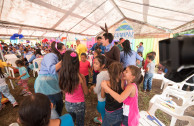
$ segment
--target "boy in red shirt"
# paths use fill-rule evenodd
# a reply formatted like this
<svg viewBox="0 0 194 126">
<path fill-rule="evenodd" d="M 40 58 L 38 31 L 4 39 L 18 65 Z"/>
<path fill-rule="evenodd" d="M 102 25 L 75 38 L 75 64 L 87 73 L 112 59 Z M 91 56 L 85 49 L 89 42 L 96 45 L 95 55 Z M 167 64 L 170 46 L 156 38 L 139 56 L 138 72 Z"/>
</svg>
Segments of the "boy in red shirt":
<svg viewBox="0 0 194 126">
<path fill-rule="evenodd" d="M 80 73 L 84 75 L 86 79 L 86 83 L 88 87 L 89 77 L 89 70 L 91 69 L 90 62 L 86 60 L 87 57 L 86 53 L 82 53 L 81 55 L 80 68 Z"/>
</svg>

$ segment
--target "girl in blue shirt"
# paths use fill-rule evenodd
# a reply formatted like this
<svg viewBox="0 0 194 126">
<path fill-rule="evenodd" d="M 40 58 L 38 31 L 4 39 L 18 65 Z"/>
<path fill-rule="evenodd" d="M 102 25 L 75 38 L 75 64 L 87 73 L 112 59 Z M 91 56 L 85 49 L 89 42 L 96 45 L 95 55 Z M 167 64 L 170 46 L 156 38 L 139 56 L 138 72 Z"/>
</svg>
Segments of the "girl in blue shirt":
<svg viewBox="0 0 194 126">
<path fill-rule="evenodd" d="M 55 107 L 55 109 L 59 116 L 61 116 L 62 111 L 63 107 L 63 100 L 62 98 L 63 96 L 59 87 L 58 73 L 61 67 L 61 61 L 63 52 L 64 54 L 65 48 L 65 47 L 63 43 L 59 43 L 53 42 L 51 45 L 51 53 L 46 54 L 43 59 L 41 63 L 41 66 L 39 74 L 35 81 L 35 86 L 34 84 L 35 92 L 37 93 L 41 93 L 47 95 Z"/>
<path fill-rule="evenodd" d="M 27 96 L 32 94 L 29 89 L 28 85 L 28 81 L 30 76 L 28 73 L 27 69 L 25 68 L 24 63 L 22 60 L 16 60 L 15 64 L 18 66 L 16 68 L 11 66 L 10 67 L 14 69 L 19 69 L 19 72 L 20 76 L 15 78 L 17 81 L 18 79 L 18 83 L 17 84 L 23 88 L 21 93 L 20 94 L 20 95 Z"/>
</svg>

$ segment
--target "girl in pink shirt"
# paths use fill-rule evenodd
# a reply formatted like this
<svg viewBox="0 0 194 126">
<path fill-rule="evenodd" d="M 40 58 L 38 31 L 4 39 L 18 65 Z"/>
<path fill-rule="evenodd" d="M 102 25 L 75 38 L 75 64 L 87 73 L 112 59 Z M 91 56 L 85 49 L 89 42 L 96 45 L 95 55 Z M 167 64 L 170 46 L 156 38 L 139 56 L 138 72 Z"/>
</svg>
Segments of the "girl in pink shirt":
<svg viewBox="0 0 194 126">
<path fill-rule="evenodd" d="M 104 81 L 101 83 L 101 87 L 105 90 L 106 93 L 108 93 L 116 100 L 120 103 L 124 102 L 123 103 L 123 113 L 124 117 L 123 119 L 122 126 L 138 126 L 139 122 L 139 117 L 138 100 L 138 90 L 137 86 L 140 84 L 143 79 L 143 77 L 141 74 L 141 70 L 137 67 L 132 65 L 127 67 L 123 74 L 123 79 L 126 81 L 126 85 L 125 86 L 123 82 L 124 91 L 120 94 L 119 94 L 114 91 L 108 86 L 106 81 Z"/>
<path fill-rule="evenodd" d="M 85 105 L 85 101 L 84 94 L 87 95 L 88 93 L 88 89 L 86 83 L 85 78 L 79 71 L 79 66 L 80 68 L 78 54 L 74 51 L 69 50 L 65 52 L 65 53 L 62 60 L 62 64 L 59 77 L 59 83 L 60 87 L 65 93 L 65 107 L 67 111 L 72 117 L 75 123 L 75 119 L 76 121 L 77 126 L 84 126 Z"/>
</svg>

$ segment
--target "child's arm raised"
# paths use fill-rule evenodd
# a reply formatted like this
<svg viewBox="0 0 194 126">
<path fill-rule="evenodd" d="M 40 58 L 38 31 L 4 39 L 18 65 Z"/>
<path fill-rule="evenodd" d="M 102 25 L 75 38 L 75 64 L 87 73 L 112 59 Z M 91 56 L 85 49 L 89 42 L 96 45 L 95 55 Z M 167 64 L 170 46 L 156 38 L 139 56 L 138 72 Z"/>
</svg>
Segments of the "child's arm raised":
<svg viewBox="0 0 194 126">
<path fill-rule="evenodd" d="M 8 66 L 13 69 L 18 69 L 12 66 Z"/>
<path fill-rule="evenodd" d="M 110 88 L 108 86 L 106 81 L 104 81 L 101 83 L 101 87 L 106 91 L 104 92 L 108 93 L 116 100 L 120 103 L 121 103 L 133 92 L 131 91 L 135 91 L 135 87 L 132 85 L 127 85 L 127 86 L 124 91 L 120 94 L 117 93 Z"/>
<path fill-rule="evenodd" d="M 82 81 L 81 82 L 82 88 L 85 95 L 88 95 L 89 92 L 87 87 L 85 77 L 81 74 L 80 73 L 80 77 Z"/>
<path fill-rule="evenodd" d="M 6 78 L 10 79 L 15 80 L 16 78 L 9 76 Z"/>
</svg>

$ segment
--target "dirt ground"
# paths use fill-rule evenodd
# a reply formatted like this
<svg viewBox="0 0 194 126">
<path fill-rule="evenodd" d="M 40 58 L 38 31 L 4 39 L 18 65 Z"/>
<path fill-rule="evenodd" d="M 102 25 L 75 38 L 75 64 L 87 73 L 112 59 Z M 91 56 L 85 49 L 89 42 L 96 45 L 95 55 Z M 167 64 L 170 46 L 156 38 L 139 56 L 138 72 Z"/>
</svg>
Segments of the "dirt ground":
<svg viewBox="0 0 194 126">
<path fill-rule="evenodd" d="M 85 126 L 99 126 L 99 125 L 94 123 L 93 120 L 93 118 L 99 115 L 96 109 L 97 101 L 97 99 L 96 94 L 95 94 L 92 93 L 85 97 L 86 101 L 85 124 Z M 140 112 L 142 110 L 146 111 L 148 108 L 150 99 L 156 94 L 161 94 L 162 90 L 160 89 L 161 83 L 161 81 L 159 80 L 153 80 L 152 92 L 148 92 L 144 93 L 142 91 L 142 83 L 139 90 L 139 108 Z M 18 111 L 18 107 L 14 108 L 12 106 L 9 101 L 7 104 L 6 102 L 6 107 L 1 111 L 0 112 L 0 126 L 7 126 L 12 123 L 16 122 L 18 116 L 17 111 Z M 170 120 L 172 118 L 168 115 L 159 110 L 157 110 L 156 115 L 160 120 L 168 126 L 170 124 Z M 15 97 L 19 104 L 22 100 L 23 98 L 24 97 L 19 95 L 19 94 L 21 90 L 18 86 L 15 85 L 15 89 L 13 90 L 9 84 L 11 94 Z M 193 116 L 194 118 L 194 106 L 187 108 L 185 115 Z M 34 92 L 34 82 L 35 78 L 31 76 L 31 77 L 29 81 L 29 86 L 31 91 Z M 183 126 L 188 123 L 187 122 L 183 122 L 178 120 L 176 123 L 176 126 Z M 64 115 L 66 112 L 64 106 L 63 113 Z M 182 101 L 178 101 L 179 103 Z M 6 82 L 9 83 L 9 81 Z"/>
</svg>

